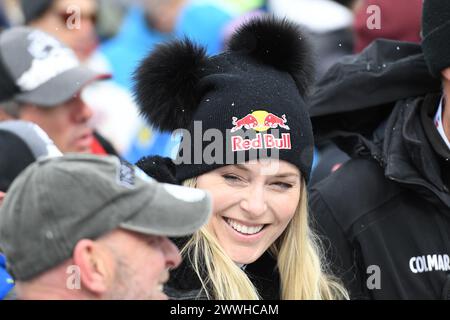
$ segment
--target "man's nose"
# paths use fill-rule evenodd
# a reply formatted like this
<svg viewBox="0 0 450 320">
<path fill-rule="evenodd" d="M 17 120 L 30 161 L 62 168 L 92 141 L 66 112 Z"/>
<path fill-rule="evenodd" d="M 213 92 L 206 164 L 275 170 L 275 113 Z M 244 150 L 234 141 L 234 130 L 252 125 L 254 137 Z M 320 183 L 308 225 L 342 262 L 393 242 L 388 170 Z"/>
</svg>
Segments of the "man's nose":
<svg viewBox="0 0 450 320">
<path fill-rule="evenodd" d="M 77 105 L 73 112 L 74 112 L 73 116 L 76 122 L 79 123 L 84 123 L 88 121 L 92 118 L 93 114 L 93 112 L 92 108 L 87 105 L 81 98 L 78 98 Z"/>
<path fill-rule="evenodd" d="M 175 244 L 170 240 L 166 237 L 163 241 L 163 247 L 164 253 L 166 260 L 166 267 L 169 269 L 173 269 L 177 268 L 180 264 L 182 260 L 179 250 Z"/>
</svg>

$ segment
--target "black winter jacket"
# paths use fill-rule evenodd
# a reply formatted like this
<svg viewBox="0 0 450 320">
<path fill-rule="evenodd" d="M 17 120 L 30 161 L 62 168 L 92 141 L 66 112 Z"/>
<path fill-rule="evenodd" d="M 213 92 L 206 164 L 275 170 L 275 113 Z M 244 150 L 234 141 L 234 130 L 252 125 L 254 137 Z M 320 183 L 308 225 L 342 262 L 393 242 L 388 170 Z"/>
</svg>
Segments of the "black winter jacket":
<svg viewBox="0 0 450 320">
<path fill-rule="evenodd" d="M 432 124 L 432 114 L 436 112 L 441 95 L 440 82 L 429 75 L 419 45 L 382 40 L 377 41 L 360 55 L 351 57 L 331 69 L 327 77 L 323 79 L 311 101 L 311 113 L 317 139 L 331 139 L 352 158 L 342 168 L 312 188 L 310 196 L 310 205 L 314 222 L 318 232 L 323 237 L 329 260 L 335 273 L 342 278 L 354 299 L 450 299 L 450 203 L 449 182 L 445 174 L 450 170 L 444 154 L 438 152 L 440 143 Z"/>
</svg>

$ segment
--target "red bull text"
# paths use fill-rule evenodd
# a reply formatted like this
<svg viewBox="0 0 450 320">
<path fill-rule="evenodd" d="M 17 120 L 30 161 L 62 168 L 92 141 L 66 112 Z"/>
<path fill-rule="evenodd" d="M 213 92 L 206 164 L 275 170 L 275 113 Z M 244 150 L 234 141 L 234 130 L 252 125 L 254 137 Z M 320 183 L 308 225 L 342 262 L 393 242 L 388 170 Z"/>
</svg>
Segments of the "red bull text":
<svg viewBox="0 0 450 320">
<path fill-rule="evenodd" d="M 255 139 L 245 139 L 239 136 L 232 136 L 232 152 L 241 151 L 246 151 L 252 149 L 263 149 L 261 148 L 270 149 L 280 149 L 278 150 L 287 149 L 291 149 L 291 139 L 289 133 L 283 133 L 281 138 L 277 138 L 271 134 L 264 134 L 258 133 Z"/>
<path fill-rule="evenodd" d="M 232 123 L 234 127 L 230 130 L 232 133 L 243 128 L 258 132 L 255 139 L 246 139 L 240 136 L 235 136 L 231 137 L 232 141 L 232 152 L 241 151 L 246 151 L 252 149 L 292 149 L 290 133 L 283 133 L 280 138 L 275 137 L 273 134 L 261 133 L 271 129 L 281 128 L 287 130 L 291 130 L 287 124 L 287 120 L 285 115 L 279 117 L 274 114 L 262 110 L 258 110 L 239 119 L 236 117 L 232 117 Z"/>
</svg>

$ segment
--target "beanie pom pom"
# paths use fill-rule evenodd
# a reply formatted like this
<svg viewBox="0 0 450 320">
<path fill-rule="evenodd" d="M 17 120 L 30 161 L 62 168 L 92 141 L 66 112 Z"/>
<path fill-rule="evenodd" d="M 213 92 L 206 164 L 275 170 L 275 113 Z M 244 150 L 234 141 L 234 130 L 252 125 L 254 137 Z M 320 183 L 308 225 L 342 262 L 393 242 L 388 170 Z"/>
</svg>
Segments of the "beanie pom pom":
<svg viewBox="0 0 450 320">
<path fill-rule="evenodd" d="M 190 122 L 200 99 L 197 89 L 197 85 L 207 64 L 206 50 L 186 39 L 160 45 L 153 50 L 148 57 L 143 60 L 134 75 L 134 89 L 135 97 L 141 113 L 154 127 L 164 131 L 172 131 L 179 128 L 186 128 Z"/>
<path fill-rule="evenodd" d="M 302 31 L 300 26 L 285 19 L 281 19 L 271 16 L 267 17 L 253 19 L 241 26 L 230 40 L 229 50 L 237 52 L 243 52 L 261 63 L 272 66 L 279 70 L 287 72 L 293 77 L 298 88 L 301 94 L 305 94 L 314 78 L 314 68 L 310 57 L 312 56 L 310 42 Z"/>
</svg>

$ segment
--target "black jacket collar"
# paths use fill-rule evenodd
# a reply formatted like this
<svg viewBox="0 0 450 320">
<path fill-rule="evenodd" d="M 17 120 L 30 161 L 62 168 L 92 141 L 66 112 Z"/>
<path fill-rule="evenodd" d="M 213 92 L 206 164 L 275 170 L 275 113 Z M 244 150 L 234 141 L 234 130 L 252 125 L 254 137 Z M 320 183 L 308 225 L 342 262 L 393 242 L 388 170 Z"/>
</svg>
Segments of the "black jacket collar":
<svg viewBox="0 0 450 320">
<path fill-rule="evenodd" d="M 436 203 L 450 207 L 450 196 L 442 178 L 440 160 L 428 138 L 424 128 L 421 116 L 421 105 L 432 103 L 441 93 L 441 82 L 430 75 L 425 62 L 420 45 L 398 41 L 378 40 L 358 55 L 347 57 L 332 67 L 326 76 L 320 80 L 315 91 L 310 99 L 310 112 L 317 142 L 333 140 L 338 146 L 352 158 L 359 157 L 374 158 L 385 170 L 385 176 L 417 191 Z"/>
<path fill-rule="evenodd" d="M 440 167 L 440 174 L 446 187 L 450 189 L 450 151 L 447 145 L 444 141 L 436 128 L 434 121 L 435 116 L 441 100 L 441 95 L 430 95 L 426 97 L 421 110 L 421 118 L 424 129 L 430 143 L 433 149 L 437 155 L 439 159 Z"/>
<path fill-rule="evenodd" d="M 389 118 L 384 131 L 384 135 L 383 156 L 385 164 L 385 176 L 390 179 L 400 183 L 416 191 L 439 207 L 445 206 L 447 213 L 450 206 L 450 195 L 443 181 L 439 158 L 428 138 L 425 132 L 421 115 L 427 104 L 436 102 L 437 94 L 430 94 L 423 98 L 410 99 L 399 102 Z"/>
</svg>

